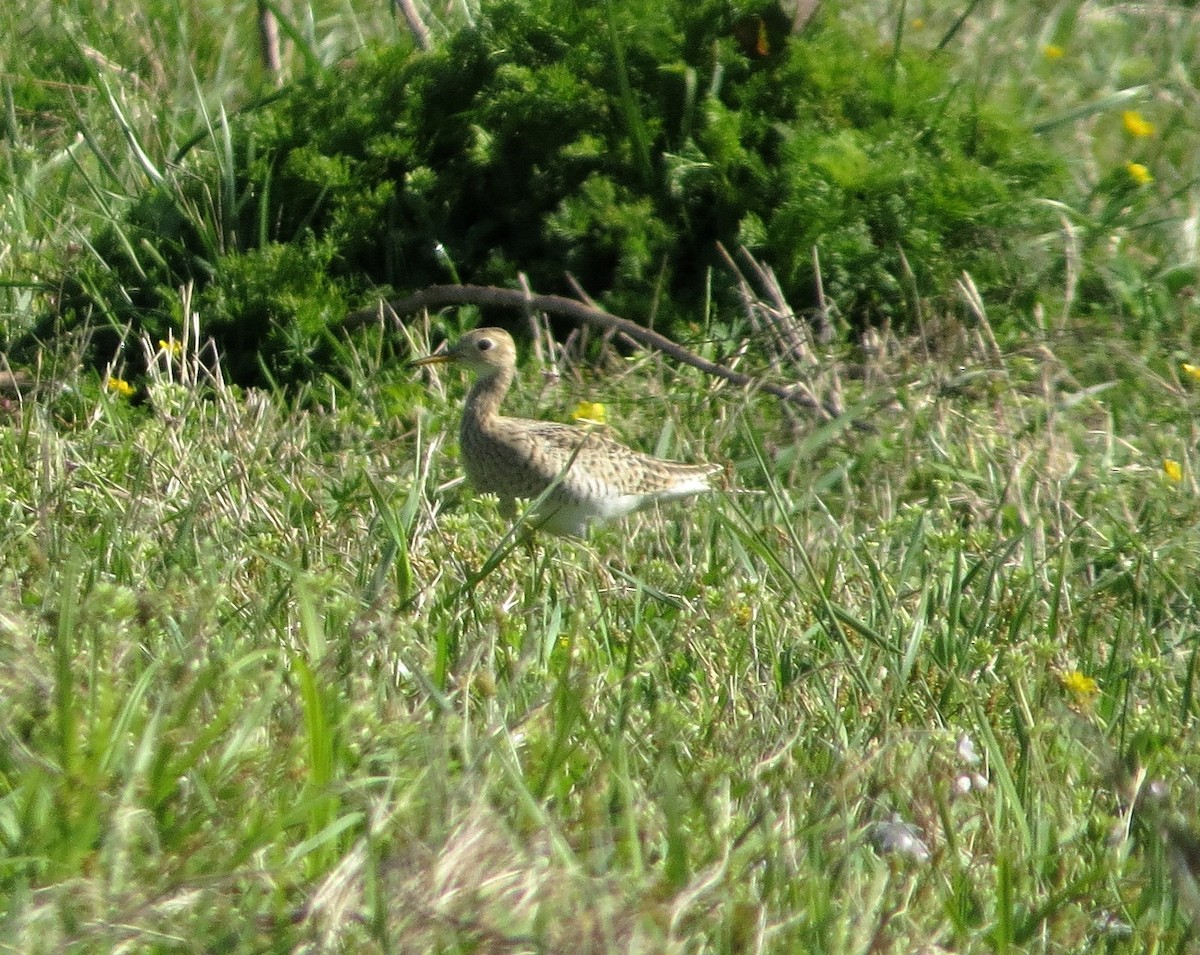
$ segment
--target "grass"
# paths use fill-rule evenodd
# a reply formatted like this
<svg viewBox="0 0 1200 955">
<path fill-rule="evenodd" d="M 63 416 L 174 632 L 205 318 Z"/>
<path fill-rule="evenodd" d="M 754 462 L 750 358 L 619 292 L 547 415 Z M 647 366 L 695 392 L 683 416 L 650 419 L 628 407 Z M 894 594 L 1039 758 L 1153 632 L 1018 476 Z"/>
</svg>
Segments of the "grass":
<svg viewBox="0 0 1200 955">
<path fill-rule="evenodd" d="M 228 387 L 198 325 L 180 329 L 178 352 L 149 341 L 151 382 L 131 399 L 71 362 L 73 342 L 47 347 L 37 397 L 4 398 L 0 450 L 0 951 L 436 951 L 1187 952 L 1195 943 L 1197 873 L 1185 852 L 1197 822 L 1197 415 L 1200 387 L 1179 365 L 1197 355 L 1191 215 L 1200 129 L 1188 108 L 1197 26 L 1178 9 L 1151 5 L 1123 12 L 1064 2 L 1047 15 L 980 3 L 956 35 L 965 77 L 1009 98 L 1070 156 L 1083 199 L 1063 207 L 1067 267 L 1020 334 L 994 336 L 980 315 L 925 316 L 925 339 L 821 353 L 820 388 L 842 376 L 849 419 L 872 428 L 790 421 L 773 399 L 725 388 L 649 356 L 617 360 L 603 372 L 526 362 L 514 412 L 564 419 L 580 399 L 602 401 L 622 436 L 646 449 L 726 463 L 728 491 L 598 532 L 590 542 L 514 546 L 494 505 L 461 487 L 453 435 L 463 385 L 456 375 L 416 376 L 364 342 L 344 352 L 348 384 L 316 380 L 296 399 Z M 144 0 L 135 13 L 10 8 L 35 56 L 1 40 L 10 138 L 4 149 L 3 325 L 18 327 L 50 290 L 29 274 L 42 257 L 86 254 L 87 233 L 146 173 L 101 85 L 52 72 L 55 50 L 92 48 L 145 80 L 104 72 L 154 166 L 210 114 L 255 96 L 251 4 L 182 9 Z M 293 52 L 293 69 L 311 68 L 399 27 L 342 3 L 313 11 L 309 57 Z M 937 44 L 954 19 L 910 0 L 905 42 Z M 1099 278 L 1111 292 L 1111 311 L 1076 314 L 1071 284 Z M 1141 161 L 1155 180 L 1117 203 L 1104 180 Z M 1132 106 L 1157 127 L 1153 137 L 1130 137 L 1119 115 Z M 425 351 L 439 328 L 411 323 L 412 351 Z M 882 35 L 891 43 L 897 8 L 878 4 Z M 151 19 L 171 24 L 167 40 L 139 40 Z M 769 363 L 751 339 L 747 362 Z"/>
</svg>

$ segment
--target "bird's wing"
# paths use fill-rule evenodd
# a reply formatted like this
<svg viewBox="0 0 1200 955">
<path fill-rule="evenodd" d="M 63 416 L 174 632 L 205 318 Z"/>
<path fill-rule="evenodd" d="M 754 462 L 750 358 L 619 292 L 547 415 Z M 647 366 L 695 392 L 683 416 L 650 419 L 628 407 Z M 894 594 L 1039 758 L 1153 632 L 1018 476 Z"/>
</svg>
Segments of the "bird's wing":
<svg viewBox="0 0 1200 955">
<path fill-rule="evenodd" d="M 555 422 L 529 421 L 522 430 L 524 439 L 529 442 L 530 456 L 535 461 L 540 472 L 549 480 L 556 479 L 570 464 L 570 474 L 585 475 L 587 479 L 615 494 L 632 492 L 647 493 L 669 489 L 679 483 L 681 471 L 692 472 L 698 477 L 711 472 L 712 468 L 703 465 L 691 466 L 669 462 L 635 450 L 593 429 Z"/>
</svg>

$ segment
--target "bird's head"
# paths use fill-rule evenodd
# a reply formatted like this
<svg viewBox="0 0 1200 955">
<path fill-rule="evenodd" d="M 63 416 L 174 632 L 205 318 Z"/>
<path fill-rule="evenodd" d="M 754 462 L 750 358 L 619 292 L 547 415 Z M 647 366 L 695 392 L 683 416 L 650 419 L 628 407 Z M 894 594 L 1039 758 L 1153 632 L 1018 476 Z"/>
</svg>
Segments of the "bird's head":
<svg viewBox="0 0 1200 955">
<path fill-rule="evenodd" d="M 412 364 L 418 366 L 440 363 L 458 363 L 482 376 L 493 375 L 516 366 L 516 349 L 511 336 L 503 329 L 488 327 L 474 330 L 464 335 L 446 351 L 415 360 Z"/>
</svg>

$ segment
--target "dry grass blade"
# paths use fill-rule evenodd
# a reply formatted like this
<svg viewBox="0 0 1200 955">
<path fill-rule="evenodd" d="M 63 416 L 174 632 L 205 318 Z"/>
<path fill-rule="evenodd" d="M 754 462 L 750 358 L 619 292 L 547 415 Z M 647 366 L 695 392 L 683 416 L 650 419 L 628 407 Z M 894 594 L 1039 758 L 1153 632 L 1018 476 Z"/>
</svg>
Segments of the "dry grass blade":
<svg viewBox="0 0 1200 955">
<path fill-rule="evenodd" d="M 750 270 L 757 284 L 757 290 L 723 245 L 717 249 L 736 280 L 747 319 L 769 353 L 770 367 L 782 371 L 786 365 L 791 370 L 784 373 L 796 379 L 791 388 L 802 389 L 815 402 L 819 400 L 822 408 L 833 418 L 839 417 L 844 410 L 841 398 L 842 391 L 836 367 L 826 361 L 826 380 L 819 388 L 812 379 L 813 371 L 823 366 L 815 353 L 813 335 L 809 326 L 799 321 L 794 310 L 787 301 L 772 269 L 756 260 L 745 247 L 739 248 L 739 256 Z M 821 327 L 827 327 L 824 309 L 820 309 L 817 317 Z"/>
</svg>

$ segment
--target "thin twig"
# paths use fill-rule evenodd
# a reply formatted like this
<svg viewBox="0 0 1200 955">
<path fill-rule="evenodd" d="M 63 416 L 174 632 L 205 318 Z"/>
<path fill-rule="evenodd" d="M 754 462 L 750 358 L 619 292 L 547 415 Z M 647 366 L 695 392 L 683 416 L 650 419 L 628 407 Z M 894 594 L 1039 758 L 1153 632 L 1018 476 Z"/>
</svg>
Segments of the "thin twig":
<svg viewBox="0 0 1200 955">
<path fill-rule="evenodd" d="M 818 247 L 814 244 L 812 248 L 812 256 L 815 292 L 817 304 L 817 310 L 811 322 L 814 336 L 819 343 L 828 344 L 833 338 L 833 329 L 828 304 L 825 294 Z"/>
</svg>

